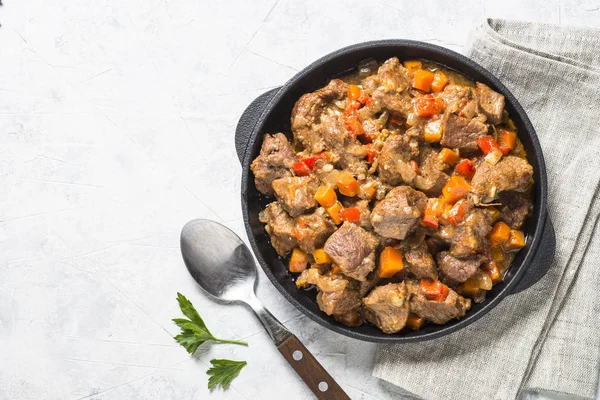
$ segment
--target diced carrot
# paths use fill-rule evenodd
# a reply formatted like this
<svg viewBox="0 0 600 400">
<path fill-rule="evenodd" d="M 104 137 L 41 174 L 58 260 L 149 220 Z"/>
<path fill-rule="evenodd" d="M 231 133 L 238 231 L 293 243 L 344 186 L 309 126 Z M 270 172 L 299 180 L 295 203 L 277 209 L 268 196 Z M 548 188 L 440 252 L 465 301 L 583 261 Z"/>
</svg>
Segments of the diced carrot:
<svg viewBox="0 0 600 400">
<path fill-rule="evenodd" d="M 305 176 L 310 175 L 311 172 L 307 165 L 303 162 L 299 161 L 292 164 L 292 168 L 294 171 L 295 175 L 300 176 Z"/>
<path fill-rule="evenodd" d="M 331 185 L 323 185 L 318 188 L 314 198 L 321 206 L 326 208 L 334 205 L 337 200 L 337 196 L 334 189 Z"/>
<path fill-rule="evenodd" d="M 516 133 L 510 131 L 505 129 L 498 129 L 497 135 L 498 139 L 498 144 L 500 149 L 504 155 L 508 155 L 510 151 L 514 149 L 516 145 L 516 141 L 517 137 Z"/>
<path fill-rule="evenodd" d="M 495 224 L 489 236 L 490 244 L 492 247 L 504 244 L 506 242 L 509 240 L 511 228 L 504 222 L 500 221 Z"/>
<path fill-rule="evenodd" d="M 448 148 L 442 148 L 442 149 L 439 154 L 440 160 L 445 163 L 451 166 L 455 164 L 458 160 L 460 158 L 458 154 L 452 150 Z"/>
<path fill-rule="evenodd" d="M 349 207 L 351 208 L 345 208 L 340 211 L 340 217 L 342 221 L 355 222 L 359 222 L 361 214 L 359 209 L 354 207 Z"/>
<path fill-rule="evenodd" d="M 298 248 L 294 248 L 290 259 L 289 268 L 290 272 L 299 273 L 303 271 L 307 268 L 308 264 L 308 255 Z"/>
<path fill-rule="evenodd" d="M 417 330 L 421 328 L 424 325 L 425 319 L 415 314 L 411 313 L 410 313 L 407 319 L 407 320 L 406 324 L 410 327 Z"/>
<path fill-rule="evenodd" d="M 445 208 L 445 201 L 440 198 L 429 198 L 421 220 L 421 223 L 424 225 L 430 227 L 434 229 L 437 229 L 439 225 L 439 219 L 440 215 L 444 212 Z"/>
<path fill-rule="evenodd" d="M 442 120 L 438 118 L 434 120 L 429 121 L 424 127 L 423 139 L 429 143 L 435 143 L 439 142 L 442 138 L 443 130 Z"/>
<path fill-rule="evenodd" d="M 502 280 L 502 276 L 499 268 L 496 262 L 492 261 L 484 263 L 481 267 L 481 269 L 485 271 L 490 277 L 493 283 L 496 283 Z"/>
<path fill-rule="evenodd" d="M 422 62 L 419 60 L 407 60 L 403 62 L 404 67 L 411 73 L 411 74 L 418 70 L 422 69 Z"/>
<path fill-rule="evenodd" d="M 356 101 L 361 97 L 362 91 L 360 87 L 354 84 L 350 84 L 348 88 L 348 94 L 347 96 L 349 100 Z"/>
<path fill-rule="evenodd" d="M 392 247 L 388 246 L 380 253 L 379 274 L 380 278 L 389 278 L 393 276 L 404 268 L 402 255 L 401 251 Z"/>
<path fill-rule="evenodd" d="M 441 99 L 433 97 L 433 95 L 429 94 L 422 96 L 418 96 L 413 99 L 413 104 L 415 112 L 419 117 L 430 117 L 441 112 L 444 107 L 443 101 Z"/>
<path fill-rule="evenodd" d="M 475 167 L 472 161 L 466 158 L 461 160 L 458 164 L 455 169 L 455 172 L 460 175 L 469 179 L 471 179 L 475 173 L 476 171 Z"/>
<path fill-rule="evenodd" d="M 334 274 L 339 274 L 341 272 L 341 268 L 338 265 L 334 264 L 331 267 L 331 273 Z"/>
<path fill-rule="evenodd" d="M 432 83 L 434 78 L 434 73 L 426 70 L 421 69 L 414 72 L 413 83 L 413 87 L 417 89 L 421 90 L 425 92 L 430 92 Z"/>
<path fill-rule="evenodd" d="M 469 207 L 467 202 L 464 200 L 459 200 L 450 210 L 447 218 L 450 223 L 454 225 L 458 225 L 460 221 L 462 221 L 466 214 Z"/>
<path fill-rule="evenodd" d="M 409 163 L 409 164 L 415 173 L 418 173 L 419 171 L 419 167 L 418 163 L 414 160 L 411 160 Z"/>
<path fill-rule="evenodd" d="M 523 232 L 519 230 L 511 229 L 509 238 L 503 245 L 504 250 L 507 251 L 519 249 L 525 246 L 525 238 Z"/>
<path fill-rule="evenodd" d="M 339 201 L 335 201 L 337 202 L 332 206 L 328 208 L 325 209 L 332 220 L 336 225 L 340 224 L 342 221 L 340 216 L 340 212 L 343 208 L 342 204 Z"/>
<path fill-rule="evenodd" d="M 345 196 L 352 197 L 358 194 L 360 188 L 358 181 L 349 173 L 344 171 L 339 174 L 337 182 L 337 186 L 340 193 Z"/>
<path fill-rule="evenodd" d="M 452 176 L 443 188 L 442 191 L 444 199 L 449 203 L 454 203 L 461 199 L 470 192 L 471 188 L 469 184 L 463 177 L 459 176 Z"/>
<path fill-rule="evenodd" d="M 326 254 L 323 248 L 318 249 L 314 250 L 312 254 L 316 264 L 324 264 L 329 263 L 332 261 L 330 257 Z"/>
<path fill-rule="evenodd" d="M 500 212 L 496 207 L 492 206 L 488 207 L 487 208 L 487 209 L 490 214 L 492 218 L 492 222 L 495 223 L 498 219 L 500 216 Z"/>
<path fill-rule="evenodd" d="M 448 84 L 449 80 L 446 75 L 442 72 L 440 71 L 436 71 L 431 85 L 432 90 L 437 93 L 437 92 L 441 92 L 447 84 Z"/>
<path fill-rule="evenodd" d="M 449 288 L 444 284 L 438 280 L 433 280 L 422 278 L 420 281 L 420 292 L 426 296 L 429 300 L 441 302 L 445 300 L 449 293 Z"/>
</svg>

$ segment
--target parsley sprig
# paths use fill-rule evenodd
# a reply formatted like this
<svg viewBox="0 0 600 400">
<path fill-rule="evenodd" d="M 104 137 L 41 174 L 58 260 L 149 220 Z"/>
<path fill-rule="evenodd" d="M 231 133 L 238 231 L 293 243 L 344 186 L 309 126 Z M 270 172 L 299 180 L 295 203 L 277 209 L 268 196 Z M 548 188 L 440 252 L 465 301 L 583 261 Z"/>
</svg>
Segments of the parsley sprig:
<svg viewBox="0 0 600 400">
<path fill-rule="evenodd" d="M 213 389 L 219 385 L 224 389 L 228 387 L 233 379 L 237 377 L 243 367 L 247 365 L 247 361 L 237 361 L 222 359 L 214 359 L 210 361 L 213 367 L 208 370 L 206 374 L 210 375 L 208 386 L 209 389 Z"/>
<path fill-rule="evenodd" d="M 207 341 L 212 341 L 222 343 L 230 343 L 244 345 L 249 345 L 244 341 L 220 339 L 213 336 L 200 316 L 190 301 L 185 296 L 178 292 L 177 300 L 182 312 L 188 319 L 182 318 L 176 318 L 171 320 L 181 328 L 181 333 L 173 338 L 186 349 L 190 354 L 194 354 L 200 345 Z M 236 374 L 239 373 L 239 369 Z"/>
</svg>

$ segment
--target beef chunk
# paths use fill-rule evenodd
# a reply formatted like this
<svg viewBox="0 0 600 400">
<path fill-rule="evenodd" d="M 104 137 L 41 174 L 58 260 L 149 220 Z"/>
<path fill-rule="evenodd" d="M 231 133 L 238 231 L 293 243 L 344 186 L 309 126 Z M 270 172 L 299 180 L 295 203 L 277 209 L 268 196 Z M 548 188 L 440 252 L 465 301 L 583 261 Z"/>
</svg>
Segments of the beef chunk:
<svg viewBox="0 0 600 400">
<path fill-rule="evenodd" d="M 277 179 L 292 176 L 288 169 L 297 159 L 290 143 L 282 132 L 274 135 L 265 135 L 259 156 L 253 161 L 250 167 L 255 177 L 255 185 L 260 192 L 267 195 L 273 195 L 272 182 Z"/>
<path fill-rule="evenodd" d="M 313 198 L 319 186 L 318 180 L 307 176 L 305 177 L 288 177 L 275 180 L 272 185 L 273 189 L 283 208 L 293 217 L 300 215 L 316 207 L 317 203 Z"/>
<path fill-rule="evenodd" d="M 365 281 L 367 276 L 375 267 L 375 256 L 374 252 L 379 242 L 376 236 L 355 224 L 349 222 L 345 222 L 337 231 L 332 234 L 326 242 L 324 248 L 325 252 L 330 256 L 334 263 L 338 265 L 343 273 L 348 276 L 360 281 Z"/>
<path fill-rule="evenodd" d="M 499 200 L 503 205 L 500 210 L 500 219 L 512 228 L 515 229 L 521 229 L 530 212 L 532 204 L 529 193 L 522 193 L 509 191 L 507 192 L 503 192 L 499 194 Z"/>
<path fill-rule="evenodd" d="M 488 236 L 492 228 L 492 216 L 487 210 L 481 209 L 473 209 L 468 213 L 463 222 L 460 223 L 451 239 L 451 255 L 458 257 L 463 257 L 478 253 L 482 253 L 488 245 Z"/>
<path fill-rule="evenodd" d="M 459 112 L 467 103 L 472 97 L 472 88 L 467 86 L 455 84 L 448 84 L 444 89 L 438 96 L 443 99 L 446 106 L 446 110 L 455 113 Z"/>
<path fill-rule="evenodd" d="M 291 122 L 291 127 L 295 141 L 299 143 L 313 153 L 317 153 L 323 150 L 324 143 L 321 135 L 312 128 L 320 122 L 322 114 L 332 101 L 342 99 L 347 95 L 348 87 L 344 82 L 338 79 L 334 79 L 326 86 L 314 92 L 304 94 L 296 103 L 292 111 Z"/>
<path fill-rule="evenodd" d="M 403 183 L 411 184 L 416 175 L 409 163 L 413 151 L 410 145 L 408 136 L 394 135 L 388 138 L 385 142 L 378 158 L 378 170 L 380 179 L 387 184 L 396 186 Z"/>
<path fill-rule="evenodd" d="M 322 275 L 317 268 L 311 268 L 302 272 L 296 281 L 296 285 L 300 288 L 305 287 L 311 284 L 316 286 L 319 292 L 317 295 L 317 302 L 320 309 L 328 315 L 333 315 L 337 320 L 350 326 L 357 326 L 362 324 L 362 318 L 360 315 L 359 310 L 362 304 L 362 299 L 359 293 L 356 283 L 352 282 L 342 275 L 338 274 Z"/>
<path fill-rule="evenodd" d="M 366 229 L 371 229 L 370 216 L 371 212 L 369 206 L 369 200 L 362 200 L 358 198 L 354 197 L 355 198 L 346 198 L 342 200 L 344 207 L 349 208 L 357 208 L 360 213 L 360 218 L 359 225 Z"/>
<path fill-rule="evenodd" d="M 324 209 L 320 207 L 310 215 L 303 215 L 296 218 L 297 223 L 295 232 L 298 239 L 298 245 L 303 252 L 311 253 L 316 249 L 322 247 L 329 236 L 335 231 L 336 227 L 334 223 L 328 218 Z"/>
<path fill-rule="evenodd" d="M 405 327 L 409 312 L 409 306 L 408 295 L 405 283 L 392 283 L 375 288 L 363 301 L 365 306 L 364 313 L 367 320 L 375 325 L 385 333 L 390 334 L 398 332 Z"/>
<path fill-rule="evenodd" d="M 437 257 L 437 262 L 440 273 L 447 284 L 454 285 L 465 281 L 477 271 L 483 260 L 483 257 L 478 255 L 472 256 L 468 258 L 460 259 L 453 257 L 449 252 L 446 251 L 438 253 Z"/>
<path fill-rule="evenodd" d="M 331 157 L 330 161 L 353 175 L 366 174 L 367 168 L 367 164 L 363 157 L 366 155 L 367 150 L 363 145 L 354 140 L 348 139 L 348 132 L 338 115 L 332 114 L 330 115 L 323 115 L 321 118 L 321 123 L 314 128 L 317 133 L 323 140 L 323 149 L 329 151 Z"/>
<path fill-rule="evenodd" d="M 365 297 L 374 286 L 380 281 L 379 272 L 379 266 L 375 265 L 377 266 L 367 275 L 366 280 L 358 283 L 361 296 Z"/>
<path fill-rule="evenodd" d="M 533 174 L 533 169 L 526 159 L 514 156 L 508 156 L 502 158 L 495 166 L 487 162 L 482 162 L 477 169 L 471 183 L 472 192 L 489 200 L 494 199 L 498 193 L 512 190 L 521 192 L 526 190 L 530 187 Z"/>
<path fill-rule="evenodd" d="M 417 285 L 411 285 L 411 291 L 413 294 L 410 300 L 410 311 L 427 320 L 437 324 L 444 324 L 453 319 L 463 317 L 467 310 L 471 309 L 471 300 L 458 295 L 454 290 L 449 289 L 449 293 L 445 301 L 441 302 L 430 300 L 424 295 L 419 292 Z"/>
<path fill-rule="evenodd" d="M 477 86 L 475 90 L 480 108 L 486 116 L 490 124 L 499 124 L 502 120 L 505 102 L 504 96 L 496 92 L 483 83 L 477 82 Z"/>
<path fill-rule="evenodd" d="M 271 243 L 279 255 L 283 256 L 297 246 L 297 241 L 295 237 L 295 232 L 296 224 L 295 220 L 288 215 L 279 202 L 273 202 L 266 207 L 259 215 L 259 221 L 267 225 L 265 227 L 266 232 L 270 235 Z"/>
<path fill-rule="evenodd" d="M 445 163 L 441 162 L 436 151 L 430 149 L 421 151 L 423 153 L 421 163 L 420 161 L 419 175 L 415 177 L 413 184 L 416 188 L 422 191 L 429 197 L 438 197 L 441 193 L 442 189 L 449 179 L 449 176 L 442 171 L 448 167 Z"/>
<path fill-rule="evenodd" d="M 400 186 L 391 190 L 382 201 L 379 202 L 373 209 L 371 215 L 371 223 L 375 232 L 384 237 L 403 240 L 414 230 L 425 207 L 427 202 L 427 195 L 415 190 L 408 186 Z"/>
<path fill-rule="evenodd" d="M 453 114 L 449 114 L 445 123 L 443 136 L 440 144 L 445 147 L 452 148 L 458 148 L 464 152 L 472 152 L 478 150 L 477 141 L 478 138 L 487 134 L 488 130 L 485 124 L 476 120 L 471 120 Z"/>
<path fill-rule="evenodd" d="M 436 266 L 432 256 L 429 252 L 426 244 L 423 241 L 419 246 L 407 249 L 404 251 L 405 265 L 404 271 L 405 270 L 417 278 L 437 279 L 438 276 Z"/>
<path fill-rule="evenodd" d="M 410 86 L 410 77 L 407 69 L 399 62 L 398 58 L 395 57 L 388 60 L 380 67 L 376 76 L 372 76 L 364 79 L 362 83 L 363 89 L 372 96 L 372 98 L 384 108 L 396 114 L 406 117 L 412 110 L 412 100 L 406 89 Z"/>
</svg>

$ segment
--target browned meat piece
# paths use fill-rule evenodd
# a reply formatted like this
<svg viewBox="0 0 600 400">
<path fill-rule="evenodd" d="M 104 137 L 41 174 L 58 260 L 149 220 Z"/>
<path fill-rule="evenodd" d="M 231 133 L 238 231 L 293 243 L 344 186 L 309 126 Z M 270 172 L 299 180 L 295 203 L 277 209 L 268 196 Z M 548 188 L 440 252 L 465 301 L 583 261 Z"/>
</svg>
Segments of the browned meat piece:
<svg viewBox="0 0 600 400">
<path fill-rule="evenodd" d="M 361 281 L 365 281 L 367 276 L 375 267 L 375 256 L 374 252 L 379 242 L 376 236 L 353 223 L 345 222 L 337 231 L 332 234 L 326 242 L 324 248 L 325 252 L 330 256 L 334 263 L 338 265 L 344 274 L 357 280 Z"/>
<path fill-rule="evenodd" d="M 458 295 L 454 290 L 450 289 L 447 298 L 442 302 L 432 301 L 418 291 L 418 285 L 411 285 L 413 295 L 410 300 L 410 311 L 427 320 L 437 324 L 444 324 L 453 319 L 463 317 L 467 310 L 471 309 L 471 300 Z M 416 291 L 413 287 L 417 287 Z"/>
<path fill-rule="evenodd" d="M 292 175 L 288 169 L 297 159 L 291 145 L 283 133 L 278 133 L 274 135 L 265 135 L 259 156 L 253 161 L 250 167 L 255 177 L 255 185 L 260 192 L 267 195 L 273 195 L 272 182 L 277 179 Z"/>
<path fill-rule="evenodd" d="M 316 248 L 321 248 L 329 236 L 335 231 L 336 227 L 334 223 L 328 218 L 324 209 L 320 207 L 310 215 L 303 215 L 296 218 L 296 236 L 298 239 L 298 245 L 303 252 L 312 253 Z"/>
<path fill-rule="evenodd" d="M 500 201 L 503 205 L 500 210 L 500 219 L 514 229 L 521 229 L 530 212 L 532 204 L 528 193 L 510 192 L 503 192 L 498 195 Z"/>
<path fill-rule="evenodd" d="M 260 222 L 266 224 L 265 228 L 266 232 L 270 235 L 271 243 L 279 255 L 283 256 L 297 246 L 297 241 L 294 234 L 295 232 L 296 224 L 295 220 L 288 215 L 279 202 L 273 202 L 266 207 L 266 209 L 260 212 L 259 217 Z"/>
<path fill-rule="evenodd" d="M 319 186 L 319 181 L 311 177 L 288 177 L 275 180 L 272 184 L 273 189 L 283 208 L 293 217 L 300 215 L 312 209 L 317 206 L 314 196 Z"/>
<path fill-rule="evenodd" d="M 375 325 L 385 333 L 390 334 L 398 332 L 405 326 L 409 313 L 409 306 L 408 295 L 405 283 L 392 283 L 375 288 L 363 301 L 365 306 L 364 313 L 367 320 Z"/>
<path fill-rule="evenodd" d="M 385 142 L 378 158 L 378 170 L 380 179 L 386 184 L 397 185 L 404 183 L 411 184 L 416 175 L 409 163 L 413 151 L 409 143 L 409 137 L 398 135 L 392 135 Z"/>
<path fill-rule="evenodd" d="M 342 99 L 347 95 L 348 87 L 342 80 L 334 79 L 326 86 L 314 92 L 304 94 L 296 103 L 292 111 L 291 122 L 291 127 L 295 141 L 299 143 L 314 154 L 323 151 L 324 147 L 323 138 L 312 128 L 321 121 L 321 115 L 327 106 L 333 101 L 338 99 Z"/>
<path fill-rule="evenodd" d="M 379 202 L 373 209 L 371 215 L 371 223 L 375 232 L 384 237 L 403 240 L 412 232 L 417 225 L 420 217 L 427 203 L 427 196 L 421 192 L 415 190 L 408 186 L 400 186 L 391 190 L 382 201 Z"/>
<path fill-rule="evenodd" d="M 429 252 L 426 244 L 423 241 L 419 246 L 404 250 L 405 265 L 404 270 L 410 273 L 416 278 L 420 278 L 437 279 L 438 276 L 436 266 L 432 256 Z"/>
<path fill-rule="evenodd" d="M 465 257 L 474 254 L 484 252 L 488 245 L 488 236 L 492 228 L 492 216 L 487 210 L 481 209 L 474 209 L 467 214 L 464 221 L 457 227 L 455 232 L 451 239 L 451 247 L 450 251 L 453 256 L 458 257 Z"/>
<path fill-rule="evenodd" d="M 366 78 L 362 81 L 363 89 L 373 97 L 384 108 L 390 111 L 405 117 L 412 111 L 412 99 L 406 90 L 410 85 L 410 77 L 406 69 L 395 57 L 386 61 L 379 69 L 377 75 Z"/>
<path fill-rule="evenodd" d="M 494 124 L 499 124 L 502 120 L 503 113 L 505 104 L 505 100 L 504 96 L 496 92 L 483 83 L 477 82 L 475 91 L 478 99 L 479 106 L 487 118 L 489 123 Z"/>
<path fill-rule="evenodd" d="M 472 97 L 472 88 L 463 85 L 453 84 L 448 84 L 444 89 L 438 96 L 443 99 L 446 105 L 446 109 L 450 112 L 456 113 L 460 111 L 467 103 Z"/>
<path fill-rule="evenodd" d="M 472 152 L 478 150 L 477 141 L 478 138 L 487 134 L 488 130 L 487 126 L 482 122 L 475 120 L 470 120 L 450 113 L 446 119 L 442 140 L 439 142 L 442 146 L 450 148 L 458 148 L 464 152 Z"/>
<path fill-rule="evenodd" d="M 360 213 L 360 218 L 359 225 L 367 230 L 372 228 L 370 221 L 370 216 L 371 212 L 369 206 L 369 200 L 362 200 L 358 198 L 354 197 L 354 198 L 344 198 L 342 202 L 345 208 L 357 208 Z"/>
<path fill-rule="evenodd" d="M 379 266 L 376 265 L 375 269 L 368 274 L 365 281 L 358 282 L 360 295 L 365 297 L 374 286 L 378 283 L 380 279 L 379 274 Z"/>
<path fill-rule="evenodd" d="M 512 190 L 522 192 L 527 190 L 531 185 L 533 173 L 533 169 L 526 159 L 513 156 L 503 157 L 496 165 L 483 161 L 478 167 L 471 183 L 472 192 L 477 195 L 484 197 L 484 200 L 491 200 L 495 198 L 498 193 Z"/>
<path fill-rule="evenodd" d="M 442 171 L 448 167 L 448 165 L 440 161 L 437 152 L 431 149 L 426 150 L 422 150 L 423 156 L 420 164 L 419 173 L 414 179 L 413 184 L 416 188 L 422 191 L 429 197 L 438 197 L 441 193 L 442 189 L 449 179 L 449 176 Z"/>
<path fill-rule="evenodd" d="M 445 251 L 439 253 L 437 256 L 437 262 L 440 273 L 446 283 L 452 285 L 459 283 L 464 282 L 476 272 L 483 261 L 483 257 L 479 255 L 472 256 L 468 258 L 460 259 L 453 257 L 449 252 Z"/>
<path fill-rule="evenodd" d="M 315 268 L 311 268 L 302 272 L 296 281 L 296 285 L 300 288 L 305 287 L 311 284 L 316 286 L 319 292 L 317 295 L 317 302 L 320 309 L 328 315 L 333 315 L 337 320 L 350 326 L 357 326 L 363 323 L 359 311 L 362 304 L 362 299 L 358 291 L 356 283 L 349 280 L 342 275 L 338 274 L 328 275 L 323 275 Z"/>
</svg>

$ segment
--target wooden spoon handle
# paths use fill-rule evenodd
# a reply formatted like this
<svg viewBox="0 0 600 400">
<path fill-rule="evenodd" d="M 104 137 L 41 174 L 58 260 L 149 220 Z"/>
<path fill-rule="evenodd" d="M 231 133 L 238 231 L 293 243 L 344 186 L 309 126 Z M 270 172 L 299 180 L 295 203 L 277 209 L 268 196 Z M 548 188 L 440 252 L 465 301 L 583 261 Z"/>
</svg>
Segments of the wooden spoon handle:
<svg viewBox="0 0 600 400">
<path fill-rule="evenodd" d="M 295 335 L 291 335 L 278 346 L 279 351 L 312 391 L 319 400 L 350 400 L 350 398 L 328 373 L 316 359 L 298 339 Z"/>
</svg>

